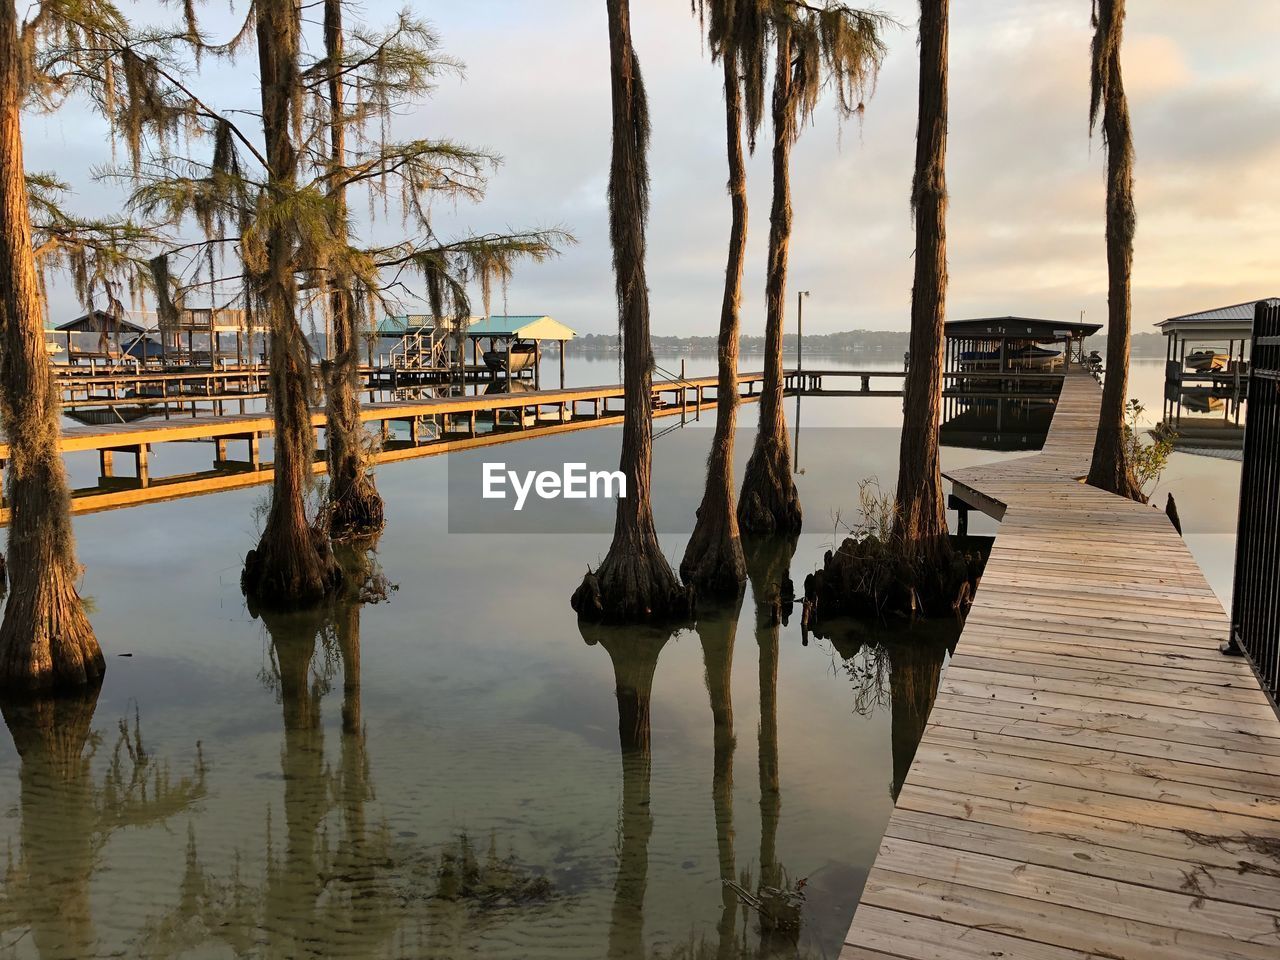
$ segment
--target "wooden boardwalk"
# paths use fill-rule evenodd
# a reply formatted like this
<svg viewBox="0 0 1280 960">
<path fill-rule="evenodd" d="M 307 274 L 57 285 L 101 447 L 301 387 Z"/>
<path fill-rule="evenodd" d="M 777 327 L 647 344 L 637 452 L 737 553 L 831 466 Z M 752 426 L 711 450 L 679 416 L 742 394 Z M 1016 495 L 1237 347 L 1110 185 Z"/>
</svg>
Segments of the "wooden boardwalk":
<svg viewBox="0 0 1280 960">
<path fill-rule="evenodd" d="M 1245 661 L 1218 653 L 1229 620 L 1188 549 L 1160 511 L 1114 497 L 1077 482 L 1088 470 L 1100 402 L 1100 388 L 1084 373 L 1067 376 L 1045 448 L 1038 455 L 950 472 L 957 496 L 1003 520 L 990 560 L 867 883 L 841 956 L 844 960 L 1020 958 L 1031 960 L 1276 960 L 1280 955 L 1280 723 Z"/>
<path fill-rule="evenodd" d="M 154 418 L 128 422 L 66 426 L 60 439 L 62 453 L 98 452 L 101 473 L 97 485 L 72 491 L 72 513 L 85 513 L 225 491 L 271 482 L 273 475 L 270 462 L 260 456 L 260 441 L 272 434 L 274 423 L 269 413 L 219 414 L 193 410 L 190 414 L 180 412 L 168 419 Z M 383 436 L 373 460 L 385 463 L 622 423 L 625 387 L 616 384 L 553 390 L 524 391 L 367 403 L 361 406 L 361 420 Z M 695 419 L 703 406 L 713 409 L 718 377 L 653 381 L 654 418 L 681 415 Z M 153 478 L 149 467 L 151 447 L 156 444 L 204 441 L 215 446 L 212 470 Z M 763 381 L 762 372 L 738 373 L 739 393 L 744 402 L 758 400 Z M 116 475 L 117 457 L 132 458 L 133 474 Z M 326 470 L 325 454 L 318 441 L 314 464 L 316 473 Z M 319 434 L 327 419 L 322 409 L 312 413 L 312 424 Z M 245 444 L 245 460 L 230 458 L 230 444 Z M 10 456 L 8 444 L 0 437 L 0 470 Z M 8 523 L 8 509 L 0 502 L 0 525 Z M 394 429 L 397 424 L 406 428 L 407 440 Z M 792 374 L 786 374 L 785 387 L 792 390 Z"/>
</svg>

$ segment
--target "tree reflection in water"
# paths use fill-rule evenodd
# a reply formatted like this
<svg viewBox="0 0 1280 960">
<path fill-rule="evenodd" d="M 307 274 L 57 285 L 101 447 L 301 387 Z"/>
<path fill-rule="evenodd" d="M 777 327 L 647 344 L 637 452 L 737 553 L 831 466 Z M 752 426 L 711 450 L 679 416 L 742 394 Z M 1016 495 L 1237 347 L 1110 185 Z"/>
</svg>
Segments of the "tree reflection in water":
<svg viewBox="0 0 1280 960">
<path fill-rule="evenodd" d="M 284 814 L 268 817 L 266 855 L 246 849 L 243 865 L 212 870 L 202 863 L 198 831 L 189 828 L 185 872 L 173 903 L 129 947 L 145 957 L 216 951 L 254 957 L 522 955 L 508 935 L 525 918 L 574 907 L 539 871 L 500 854 L 494 838 L 461 836 L 441 847 L 395 836 L 377 810 L 361 696 L 361 603 L 377 593 L 377 566 L 364 551 L 347 558 L 353 588 L 320 614 L 268 615 L 265 678 L 279 699 L 281 731 L 278 789 Z M 607 954 L 613 960 L 668 957 L 726 960 L 797 956 L 805 904 L 778 851 L 782 803 L 778 690 L 781 630 L 790 610 L 788 569 L 794 544 L 751 544 L 748 551 L 755 618 L 740 625 L 754 631 L 758 656 L 754 671 L 761 708 L 757 740 L 761 827 L 759 854 L 735 848 L 743 809 L 734 805 L 735 718 L 731 682 L 741 602 L 700 612 L 695 630 L 701 648 L 711 726 L 710 793 L 692 811 L 705 830 L 715 829 L 717 870 L 708 877 L 706 920 L 686 944 L 649 950 L 644 941 L 644 900 L 660 882 L 650 865 L 653 827 L 651 713 L 656 667 L 671 635 L 664 631 L 584 629 L 584 638 L 605 648 L 614 672 L 621 774 L 617 870 L 604 876 L 605 896 L 613 883 L 606 941 L 585 955 Z M 91 733 L 96 694 L 84 699 L 2 705 L 21 757 L 20 846 L 12 855 L 0 907 L 8 943 L 25 938 L 19 951 L 44 957 L 84 957 L 103 952 L 89 909 L 89 885 L 106 838 L 120 826 L 166 821 L 205 793 L 204 764 L 182 778 L 170 777 L 145 748 L 136 717 L 122 727 L 114 743 Z M 878 702 L 892 711 L 894 796 L 900 790 L 957 628 L 939 623 L 898 630 L 881 625 L 847 624 L 831 640 L 843 659 L 857 667 L 857 694 L 868 711 Z M 554 956 L 559 944 L 543 940 L 528 952 Z"/>
<path fill-rule="evenodd" d="M 259 612 L 268 638 L 267 664 L 261 678 L 280 700 L 284 736 L 280 762 L 283 782 L 284 836 L 280 845 L 268 812 L 266 866 L 261 882 L 246 880 L 238 866 L 227 879 L 217 879 L 202 865 L 194 831 L 190 836 L 180 906 L 149 926 L 147 948 L 152 955 L 168 956 L 219 940 L 239 955 L 292 958 L 412 956 L 416 958 L 457 957 L 469 935 L 517 910 L 546 905 L 555 893 L 543 876 L 499 855 L 493 837 L 482 855 L 467 834 L 433 852 L 393 836 L 385 820 L 370 824 L 369 806 L 375 795 L 361 701 L 361 614 L 364 604 L 385 599 L 390 589 L 378 566 L 372 545 L 339 548 L 346 585 L 330 605 L 309 612 Z M 341 670 L 341 737 L 334 770 L 326 756 L 322 704 Z"/>
<path fill-rule="evenodd" d="M 733 657 L 742 601 L 699 609 L 695 629 L 702 651 L 712 725 L 712 804 L 722 902 L 713 941 L 698 933 L 671 949 L 647 949 L 644 937 L 644 901 L 649 879 L 649 843 L 655 821 L 650 805 L 652 767 L 651 704 L 658 658 L 675 631 L 646 627 L 615 627 L 579 622 L 585 642 L 605 648 L 613 668 L 617 708 L 622 781 L 617 868 L 606 955 L 612 960 L 749 960 L 802 956 L 798 944 L 802 918 L 803 881 L 792 881 L 777 856 L 777 836 L 781 813 L 777 695 L 780 632 L 790 613 L 793 588 L 789 574 L 795 539 L 744 542 L 754 599 L 761 715 L 758 733 L 761 834 L 758 874 L 738 873 L 734 808 L 734 758 L 737 746 L 732 699 Z"/>
<path fill-rule="evenodd" d="M 749 579 L 755 604 L 755 628 L 759 657 L 759 685 L 760 723 L 758 733 L 758 764 L 761 816 L 761 835 L 758 881 L 753 899 L 744 892 L 744 900 L 754 907 L 758 916 L 761 955 L 772 956 L 795 951 L 801 929 L 804 879 L 792 880 L 777 857 L 777 834 L 782 808 L 779 762 L 779 735 L 777 715 L 777 687 L 781 629 L 789 620 L 794 592 L 790 569 L 798 537 L 744 540 Z"/>
<path fill-rule="evenodd" d="M 648 846 L 653 827 L 650 799 L 652 763 L 650 705 L 653 681 L 659 655 L 673 632 L 655 627 L 616 627 L 579 621 L 579 629 L 588 645 L 599 644 L 609 655 L 614 671 L 622 772 L 622 795 L 619 823 L 618 865 L 608 935 L 608 957 L 612 960 L 634 960 L 644 957 L 643 908 L 648 876 Z"/>
<path fill-rule="evenodd" d="M 732 671 L 734 644 L 741 605 L 741 597 L 729 606 L 699 612 L 696 627 L 703 653 L 705 680 L 710 702 L 713 726 L 713 762 L 712 793 L 722 897 L 721 915 L 717 927 L 717 959 L 726 960 L 735 956 L 738 897 L 734 887 L 737 881 L 733 813 L 733 763 L 736 746 L 732 700 Z"/>
<path fill-rule="evenodd" d="M 829 640 L 842 660 L 854 687 L 854 711 L 866 715 L 888 705 L 891 712 L 892 774 L 891 797 L 896 801 L 905 782 L 937 694 L 945 661 L 956 646 L 963 624 L 953 617 L 919 621 L 913 624 L 842 620 L 823 624 L 817 636 Z"/>
<path fill-rule="evenodd" d="M 10 946 L 29 936 L 40 960 L 77 960 L 99 954 L 88 889 L 102 851 L 116 830 L 162 823 L 205 795 L 205 767 L 199 747 L 191 774 L 174 778 L 166 764 L 154 760 L 145 744 L 137 711 L 132 722 L 122 718 L 103 776 L 94 775 L 95 758 L 105 739 L 91 728 L 100 689 L 96 687 L 74 695 L 44 698 L 0 698 L 0 708 L 20 758 L 19 790 L 20 844 L 16 863 L 11 852 L 0 903 L 0 922 Z"/>
</svg>

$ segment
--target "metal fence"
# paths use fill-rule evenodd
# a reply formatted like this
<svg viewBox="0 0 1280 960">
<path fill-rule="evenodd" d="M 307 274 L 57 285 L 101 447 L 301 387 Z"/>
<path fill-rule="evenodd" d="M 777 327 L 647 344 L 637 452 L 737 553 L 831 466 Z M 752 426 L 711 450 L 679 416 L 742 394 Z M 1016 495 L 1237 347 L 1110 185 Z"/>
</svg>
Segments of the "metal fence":
<svg viewBox="0 0 1280 960">
<path fill-rule="evenodd" d="M 1280 300 L 1264 300 L 1257 303 L 1253 327 L 1248 406 L 1239 511 L 1232 616 L 1232 645 L 1249 658 L 1274 706 L 1280 696 Z"/>
</svg>

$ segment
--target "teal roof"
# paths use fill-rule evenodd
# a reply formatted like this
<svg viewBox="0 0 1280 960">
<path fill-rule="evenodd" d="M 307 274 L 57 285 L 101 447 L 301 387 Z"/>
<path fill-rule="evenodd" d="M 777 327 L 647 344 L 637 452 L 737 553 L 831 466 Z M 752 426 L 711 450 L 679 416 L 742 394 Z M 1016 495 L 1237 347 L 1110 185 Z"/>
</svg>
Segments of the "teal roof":
<svg viewBox="0 0 1280 960">
<path fill-rule="evenodd" d="M 532 340 L 564 340 L 573 339 L 576 335 L 572 329 L 548 316 L 542 315 L 508 315 L 480 318 L 472 321 L 467 332 L 470 337 L 498 336 Z"/>
<path fill-rule="evenodd" d="M 432 317 L 428 315 L 398 315 L 385 317 L 378 325 L 378 334 L 382 336 L 396 337 L 414 333 L 428 333 L 435 329 L 435 323 Z"/>
</svg>

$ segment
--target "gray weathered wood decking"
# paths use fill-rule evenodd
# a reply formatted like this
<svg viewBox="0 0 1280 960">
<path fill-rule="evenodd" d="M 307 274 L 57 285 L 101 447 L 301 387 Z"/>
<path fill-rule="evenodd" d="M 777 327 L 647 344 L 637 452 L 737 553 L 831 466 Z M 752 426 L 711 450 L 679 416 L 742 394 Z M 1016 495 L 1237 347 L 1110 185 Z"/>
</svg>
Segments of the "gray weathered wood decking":
<svg viewBox="0 0 1280 960">
<path fill-rule="evenodd" d="M 1183 541 L 1159 510 L 1117 498 L 1076 482 L 1088 470 L 1101 394 L 1090 377 L 1067 376 L 1048 439 L 1041 454 L 949 473 L 958 497 L 1004 518 L 983 578 L 846 939 L 842 960 L 1017 958 L 1040 960 L 1219 960 L 1280 958 L 1280 724 L 1245 661 L 1218 653 L 1229 620 Z"/>
</svg>

